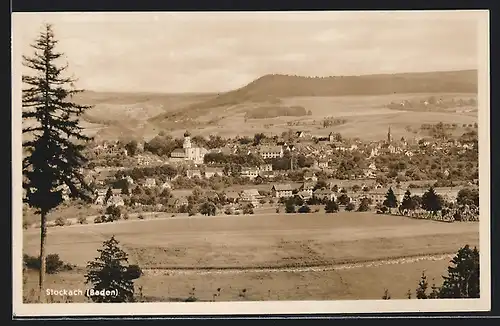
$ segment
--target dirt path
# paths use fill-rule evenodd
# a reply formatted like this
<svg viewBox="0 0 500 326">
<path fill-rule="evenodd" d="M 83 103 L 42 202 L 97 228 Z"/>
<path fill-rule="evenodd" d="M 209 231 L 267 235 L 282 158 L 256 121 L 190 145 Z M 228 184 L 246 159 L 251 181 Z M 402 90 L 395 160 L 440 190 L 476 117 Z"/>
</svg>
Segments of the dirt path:
<svg viewBox="0 0 500 326">
<path fill-rule="evenodd" d="M 145 275 L 155 275 L 186 274 L 196 274 L 200 275 L 205 274 L 228 274 L 251 273 L 267 273 L 272 272 L 276 273 L 285 272 L 317 272 L 337 270 L 342 270 L 358 268 L 375 267 L 385 265 L 412 263 L 425 260 L 428 261 L 438 261 L 446 259 L 450 259 L 457 253 L 440 253 L 442 254 L 424 255 L 412 256 L 361 262 L 351 263 L 344 263 L 329 265 L 306 266 L 294 267 L 265 267 L 257 268 L 253 267 L 225 268 L 210 267 L 204 268 L 191 267 L 179 268 L 160 267 L 154 268 L 144 268 L 143 271 Z"/>
</svg>

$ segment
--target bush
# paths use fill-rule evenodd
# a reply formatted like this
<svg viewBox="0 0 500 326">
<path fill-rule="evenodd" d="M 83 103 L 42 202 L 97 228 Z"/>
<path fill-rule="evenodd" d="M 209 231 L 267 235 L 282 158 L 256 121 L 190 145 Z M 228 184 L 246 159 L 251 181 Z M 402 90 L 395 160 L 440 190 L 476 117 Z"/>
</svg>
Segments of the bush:
<svg viewBox="0 0 500 326">
<path fill-rule="evenodd" d="M 352 211 L 356 208 L 355 207 L 354 203 L 351 202 L 347 204 L 345 208 L 346 211 Z"/>
<path fill-rule="evenodd" d="M 243 209 L 243 214 L 254 214 L 253 205 L 251 204 L 246 205 Z"/>
<path fill-rule="evenodd" d="M 325 206 L 325 212 L 328 213 L 333 213 L 338 212 L 339 208 L 338 204 L 333 200 L 328 200 Z"/>
<path fill-rule="evenodd" d="M 98 224 L 100 223 L 104 223 L 105 221 L 105 216 L 103 215 L 101 216 L 99 216 L 94 219 L 94 223 Z"/>
<path fill-rule="evenodd" d="M 80 224 L 87 224 L 88 222 L 86 217 L 82 216 L 78 218 L 77 222 Z"/>
<path fill-rule="evenodd" d="M 124 220 L 128 220 L 129 219 L 129 215 L 127 212 L 123 214 L 123 218 Z"/>
<path fill-rule="evenodd" d="M 23 221 L 23 229 L 25 229 L 25 230 L 29 228 L 30 225 L 29 224 L 27 221 Z"/>
<path fill-rule="evenodd" d="M 138 215 L 138 219 L 143 220 L 145 218 L 144 215 L 140 214 Z"/>
<path fill-rule="evenodd" d="M 311 211 L 310 207 L 306 205 L 301 206 L 298 210 L 298 213 L 310 213 Z"/>
<path fill-rule="evenodd" d="M 65 270 L 72 269 L 72 266 L 64 263 L 60 258 L 58 254 L 50 254 L 46 256 L 46 272 L 49 274 L 54 274 L 60 271 Z M 24 254 L 23 259 L 24 264 L 28 269 L 39 270 L 40 268 L 40 258 Z"/>
<path fill-rule="evenodd" d="M 131 279 L 136 279 L 143 275 L 141 268 L 137 265 L 131 265 L 127 268 L 128 278 Z"/>
<path fill-rule="evenodd" d="M 122 216 L 121 208 L 117 206 L 112 205 L 107 207 L 105 212 L 107 217 L 107 220 L 110 222 L 114 221 L 119 220 Z"/>
<path fill-rule="evenodd" d="M 56 219 L 54 223 L 56 227 L 57 226 L 62 226 L 66 225 L 66 220 L 64 218 L 60 217 Z"/>
</svg>

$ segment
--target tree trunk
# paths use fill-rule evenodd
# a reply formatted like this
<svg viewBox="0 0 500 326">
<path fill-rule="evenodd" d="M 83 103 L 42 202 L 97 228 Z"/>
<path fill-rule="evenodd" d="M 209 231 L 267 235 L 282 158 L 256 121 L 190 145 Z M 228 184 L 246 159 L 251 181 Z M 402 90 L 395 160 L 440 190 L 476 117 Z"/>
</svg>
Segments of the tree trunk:
<svg viewBox="0 0 500 326">
<path fill-rule="evenodd" d="M 46 217 L 47 213 L 42 211 L 41 216 L 41 222 L 40 231 L 41 229 L 40 236 L 41 234 L 40 243 L 40 260 L 39 283 L 39 299 L 40 303 L 45 303 L 44 283 L 46 271 L 46 254 L 45 250 L 46 244 L 46 236 L 47 232 Z"/>
</svg>

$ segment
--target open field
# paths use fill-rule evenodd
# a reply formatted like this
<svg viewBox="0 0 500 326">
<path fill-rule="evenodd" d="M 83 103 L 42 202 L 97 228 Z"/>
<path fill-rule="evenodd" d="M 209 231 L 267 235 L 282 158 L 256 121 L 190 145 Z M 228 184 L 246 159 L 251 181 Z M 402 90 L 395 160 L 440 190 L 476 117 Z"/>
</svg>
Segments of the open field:
<svg viewBox="0 0 500 326">
<path fill-rule="evenodd" d="M 362 262 L 381 261 L 413 256 L 453 254 L 465 244 L 477 246 L 479 238 L 478 223 L 446 223 L 367 213 L 344 212 L 335 214 L 311 214 L 226 216 L 144 220 L 92 225 L 78 225 L 48 229 L 47 253 L 59 253 L 62 260 L 78 266 L 79 270 L 49 276 L 49 282 L 54 288 L 83 287 L 85 263 L 94 258 L 103 241 L 114 235 L 128 253 L 131 263 L 137 263 L 147 272 L 135 283 L 143 288 L 143 293 L 149 300 L 162 301 L 188 297 L 192 287 L 196 287 L 196 296 L 201 300 L 210 300 L 218 287 L 224 289 L 218 300 L 240 300 L 239 291 L 244 288 L 248 289 L 247 300 L 355 299 L 376 299 L 383 295 L 384 288 L 388 288 L 394 298 L 404 298 L 406 291 L 416 287 L 421 272 L 425 269 L 429 279 L 438 278 L 445 272 L 449 256 L 437 260 L 375 266 Z M 34 229 L 24 231 L 24 253 L 37 256 L 39 245 L 39 231 Z M 304 266 L 329 266 L 361 262 L 361 266 L 349 269 L 311 270 L 295 270 Z M 25 292 L 36 286 L 36 275 L 30 271 Z M 239 270 L 249 268 L 254 272 L 217 273 L 228 268 Z M 204 273 L 188 272 L 193 269 L 204 268 Z M 278 268 L 274 272 L 268 268 Z"/>
<path fill-rule="evenodd" d="M 117 223 L 49 228 L 47 242 L 47 252 L 59 254 L 64 261 L 81 266 L 93 258 L 103 241 L 115 235 L 129 253 L 131 261 L 138 263 L 142 268 L 168 267 L 246 267 L 324 264 L 330 264 L 423 254 L 449 253 L 464 244 L 478 242 L 478 223 L 446 223 L 431 221 L 415 220 L 399 216 L 388 216 L 369 213 L 343 212 L 331 215 L 325 214 L 262 215 L 229 217 L 224 216 L 169 219 L 158 219 Z M 34 255 L 38 252 L 39 232 L 35 229 L 24 231 L 24 252 Z"/>
<path fill-rule="evenodd" d="M 416 289 L 422 272 L 425 271 L 430 285 L 434 283 L 439 286 L 442 282 L 441 275 L 446 275 L 446 269 L 449 264 L 449 258 L 434 260 L 423 260 L 415 262 L 325 271 L 303 272 L 269 272 L 213 274 L 179 273 L 152 275 L 147 273 L 135 281 L 136 293 L 141 286 L 145 301 L 159 302 L 164 301 L 181 301 L 186 299 L 195 287 L 195 297 L 201 301 L 213 300 L 218 288 L 222 289 L 215 301 L 272 300 L 341 300 L 364 299 L 380 299 L 384 293 L 384 289 L 388 289 L 392 299 L 405 299 L 407 291 L 411 290 L 414 299 Z M 84 283 L 85 279 L 82 272 L 73 271 L 47 275 L 47 288 L 58 289 L 84 289 L 90 287 Z M 27 274 L 27 281 L 24 292 L 27 297 L 31 290 L 37 288 L 37 273 L 30 270 Z M 85 302 L 87 298 L 81 297 L 73 297 L 73 302 Z M 244 288 L 248 291 L 246 297 L 241 297 L 240 293 Z M 58 301 L 63 298 L 53 298 Z"/>
</svg>

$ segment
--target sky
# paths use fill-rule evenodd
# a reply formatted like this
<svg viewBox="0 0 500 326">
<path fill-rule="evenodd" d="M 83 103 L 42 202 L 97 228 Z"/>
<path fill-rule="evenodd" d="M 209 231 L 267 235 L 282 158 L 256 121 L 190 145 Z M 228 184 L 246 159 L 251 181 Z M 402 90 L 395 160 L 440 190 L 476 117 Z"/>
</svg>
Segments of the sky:
<svg viewBox="0 0 500 326">
<path fill-rule="evenodd" d="M 13 13 L 13 41 L 14 57 L 33 54 L 30 45 L 38 35 L 44 23 L 52 23 L 58 41 L 58 50 L 65 54 L 69 72 L 78 78 L 77 86 L 88 90 L 101 91 L 181 93 L 186 92 L 222 92 L 242 87 L 260 76 L 272 73 L 311 76 L 357 75 L 385 73 L 478 69 L 478 12 L 336 12 L 261 12 L 245 13 L 241 12 L 223 13 L 209 12 L 186 13 L 163 12 L 133 13 Z"/>
</svg>

